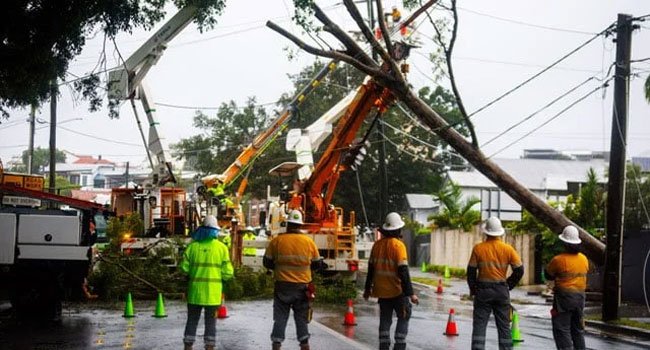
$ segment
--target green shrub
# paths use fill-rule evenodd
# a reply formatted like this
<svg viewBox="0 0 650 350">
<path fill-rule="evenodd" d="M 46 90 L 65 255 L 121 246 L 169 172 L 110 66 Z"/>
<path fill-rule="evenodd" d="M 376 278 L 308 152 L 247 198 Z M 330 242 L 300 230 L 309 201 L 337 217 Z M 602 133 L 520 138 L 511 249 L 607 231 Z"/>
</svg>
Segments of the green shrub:
<svg viewBox="0 0 650 350">
<path fill-rule="evenodd" d="M 316 286 L 316 298 L 315 302 L 318 304 L 344 304 L 349 299 L 355 299 L 358 293 L 355 281 L 341 276 L 336 276 L 327 278 L 317 274 L 314 277 L 314 282 Z"/>
<path fill-rule="evenodd" d="M 263 271 L 256 272 L 248 267 L 240 267 L 235 270 L 235 278 L 232 280 L 224 283 L 224 292 L 227 296 L 229 300 L 269 298 L 273 296 L 273 280 L 271 275 L 268 275 Z"/>
<path fill-rule="evenodd" d="M 426 271 L 438 274 L 443 275 L 445 270 L 445 265 L 439 265 L 425 264 L 426 266 Z M 449 270 L 450 275 L 454 277 L 463 278 L 467 277 L 466 276 L 466 270 L 462 268 L 456 268 L 450 267 Z"/>
</svg>

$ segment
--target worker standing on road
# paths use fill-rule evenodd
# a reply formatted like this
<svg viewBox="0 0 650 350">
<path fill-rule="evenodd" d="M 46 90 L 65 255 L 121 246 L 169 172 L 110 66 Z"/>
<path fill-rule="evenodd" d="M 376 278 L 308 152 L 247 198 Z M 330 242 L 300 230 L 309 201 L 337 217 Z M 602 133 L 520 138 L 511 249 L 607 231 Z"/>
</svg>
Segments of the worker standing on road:
<svg viewBox="0 0 650 350">
<path fill-rule="evenodd" d="M 204 220 L 203 225 L 192 234 L 193 241 L 187 246 L 180 267 L 183 272 L 189 275 L 187 298 L 188 304 L 188 316 L 183 339 L 185 350 L 191 350 L 196 337 L 197 326 L 200 318 L 202 309 L 205 309 L 204 317 L 205 321 L 204 342 L 206 350 L 214 350 L 216 343 L 216 326 L 215 313 L 222 301 L 222 280 L 232 279 L 234 272 L 226 246 L 216 239 L 219 229 L 216 218 L 209 214 Z"/>
<path fill-rule="evenodd" d="M 387 215 L 381 231 L 383 237 L 373 245 L 368 263 L 368 270 L 363 297 L 367 300 L 370 296 L 377 297 L 380 308 L 379 341 L 379 350 L 389 350 L 391 342 L 390 329 L 394 312 L 397 316 L 397 321 L 394 338 L 395 342 L 394 350 L 406 350 L 406 339 L 412 307 L 411 303 L 418 304 L 420 299 L 414 294 L 409 273 L 406 247 L 401 240 L 401 228 L 405 225 L 398 213 L 392 212 Z"/>
<path fill-rule="evenodd" d="M 300 228 L 303 223 L 303 216 L 301 211 L 292 209 L 286 222 L 286 233 L 282 233 L 270 241 L 263 258 L 263 263 L 266 268 L 272 270 L 275 282 L 274 289 L 273 316 L 274 322 L 271 337 L 273 350 L 280 350 L 285 337 L 285 332 L 290 310 L 293 309 L 296 331 L 301 350 L 310 350 L 308 324 L 310 320 L 310 299 L 313 294 L 312 274 L 311 270 L 318 270 L 324 267 L 323 261 L 313 240 L 300 232 Z"/>
<path fill-rule="evenodd" d="M 250 226 L 249 226 L 244 229 L 243 240 L 244 241 L 255 241 L 256 237 L 254 232 L 254 228 Z M 246 256 L 256 256 L 257 252 L 257 249 L 253 247 L 247 247 L 243 248 L 243 255 Z"/>
<path fill-rule="evenodd" d="M 565 252 L 555 256 L 548 265 L 545 272 L 546 278 L 550 280 L 555 280 L 553 308 L 551 310 L 554 340 L 558 349 L 570 349 L 581 350 L 586 348 L 584 337 L 584 322 L 583 317 L 584 313 L 586 284 L 589 267 L 589 262 L 585 255 L 579 252 L 581 242 L 577 228 L 570 225 L 565 227 L 559 238 L 564 244 Z"/>
<path fill-rule="evenodd" d="M 510 300 L 509 291 L 517 285 L 524 273 L 523 267 L 520 257 L 512 246 L 503 242 L 500 238 L 505 232 L 500 220 L 495 217 L 489 217 L 482 226 L 483 233 L 488 236 L 485 241 L 474 246 L 467 269 L 467 280 L 471 294 L 474 298 L 472 345 L 471 349 L 485 349 L 486 329 L 491 313 L 494 313 L 498 334 L 499 349 L 512 349 L 512 343 L 510 323 Z M 508 265 L 512 267 L 512 274 L 506 279 Z"/>
</svg>

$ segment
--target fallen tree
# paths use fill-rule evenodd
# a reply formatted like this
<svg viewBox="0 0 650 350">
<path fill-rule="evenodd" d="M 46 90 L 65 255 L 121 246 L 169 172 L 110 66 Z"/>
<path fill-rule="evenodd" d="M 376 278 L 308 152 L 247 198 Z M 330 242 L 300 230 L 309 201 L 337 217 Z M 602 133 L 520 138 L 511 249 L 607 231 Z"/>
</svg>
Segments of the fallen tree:
<svg viewBox="0 0 650 350">
<path fill-rule="evenodd" d="M 341 50 L 324 50 L 307 44 L 299 38 L 270 21 L 266 25 L 307 52 L 314 55 L 338 60 L 348 63 L 371 77 L 380 85 L 390 90 L 395 98 L 401 101 L 415 115 L 434 132 L 445 141 L 478 170 L 503 190 L 540 221 L 556 233 L 560 233 L 565 226 L 575 224 L 540 198 L 535 195 L 485 156 L 477 146 L 469 142 L 450 125 L 411 89 L 400 68 L 399 61 L 404 46 L 392 42 L 384 17 L 380 14 L 378 18 L 384 46 L 380 44 L 364 21 L 353 0 L 344 0 L 345 7 L 358 26 L 366 40 L 381 59 L 381 62 L 376 62 L 343 30 L 326 15 L 315 3 L 310 1 L 305 5 L 323 25 L 322 29 L 337 38 L 345 48 Z M 597 264 L 603 265 L 605 248 L 604 244 L 576 225 L 579 229 L 585 254 Z M 431 0 L 418 9 L 405 21 L 400 24 L 406 26 L 438 1 Z M 383 6 L 381 0 L 375 0 L 378 12 L 383 15 Z"/>
</svg>

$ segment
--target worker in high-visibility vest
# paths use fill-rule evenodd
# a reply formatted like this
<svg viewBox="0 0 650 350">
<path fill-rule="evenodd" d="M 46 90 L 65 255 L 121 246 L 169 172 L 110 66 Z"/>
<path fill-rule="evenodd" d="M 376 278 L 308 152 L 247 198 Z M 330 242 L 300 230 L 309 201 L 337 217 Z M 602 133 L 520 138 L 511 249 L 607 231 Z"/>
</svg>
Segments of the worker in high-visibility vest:
<svg viewBox="0 0 650 350">
<path fill-rule="evenodd" d="M 393 313 L 397 314 L 397 321 L 394 338 L 394 350 L 406 350 L 406 339 L 412 308 L 411 303 L 418 304 L 419 300 L 413 289 L 409 273 L 406 246 L 401 240 L 401 229 L 405 224 L 398 213 L 392 212 L 387 215 L 381 231 L 383 237 L 373 245 L 368 262 L 368 269 L 363 298 L 368 300 L 370 296 L 378 297 L 380 309 L 379 336 L 379 350 L 389 350 L 391 342 L 390 331 Z"/>
<path fill-rule="evenodd" d="M 215 312 L 222 302 L 222 281 L 232 279 L 234 272 L 227 247 L 216 239 L 219 229 L 216 218 L 209 214 L 204 220 L 203 225 L 192 233 L 193 241 L 189 244 L 184 252 L 180 268 L 182 272 L 186 273 L 189 277 L 187 296 L 188 308 L 188 314 L 183 341 L 185 350 L 192 350 L 196 337 L 197 326 L 203 309 L 205 310 L 204 316 L 205 320 L 204 343 L 206 350 L 214 350 L 216 343 L 216 331 Z"/>
<path fill-rule="evenodd" d="M 485 241 L 474 246 L 467 269 L 467 280 L 471 295 L 474 299 L 472 344 L 471 349 L 485 349 L 486 329 L 491 313 L 494 313 L 498 334 L 499 349 L 512 349 L 512 343 L 510 323 L 510 313 L 511 309 L 509 291 L 517 285 L 523 275 L 524 271 L 520 257 L 512 246 L 502 241 L 500 237 L 504 235 L 505 231 L 500 220 L 495 217 L 489 217 L 482 226 L 482 231 L 488 237 Z M 512 269 L 512 274 L 506 278 L 509 265 Z"/>
<path fill-rule="evenodd" d="M 554 340 L 558 349 L 572 349 L 581 350 L 586 348 L 584 337 L 584 318 L 585 294 L 589 264 L 588 260 L 584 254 L 580 253 L 580 245 L 579 230 L 575 227 L 570 225 L 565 227 L 559 237 L 564 244 L 565 252 L 555 256 L 546 268 L 545 275 L 547 279 L 555 281 L 553 307 L 551 311 Z"/>
<path fill-rule="evenodd" d="M 302 233 L 300 229 L 303 222 L 302 211 L 292 209 L 286 221 L 286 233 L 282 233 L 269 242 L 263 258 L 263 264 L 267 269 L 272 270 L 275 282 L 274 287 L 273 316 L 274 322 L 271 337 L 273 350 L 280 350 L 285 337 L 285 332 L 290 310 L 293 309 L 296 331 L 301 350 L 310 350 L 308 325 L 310 318 L 310 299 L 313 298 L 312 269 L 317 270 L 324 268 L 323 260 L 319 255 L 318 249 L 313 239 Z"/>
<path fill-rule="evenodd" d="M 244 241 L 254 241 L 256 240 L 256 236 L 254 232 L 254 228 L 250 226 L 249 226 L 244 229 L 243 240 Z M 256 256 L 257 252 L 257 249 L 253 247 L 244 247 L 243 250 L 243 255 L 246 256 Z"/>
</svg>

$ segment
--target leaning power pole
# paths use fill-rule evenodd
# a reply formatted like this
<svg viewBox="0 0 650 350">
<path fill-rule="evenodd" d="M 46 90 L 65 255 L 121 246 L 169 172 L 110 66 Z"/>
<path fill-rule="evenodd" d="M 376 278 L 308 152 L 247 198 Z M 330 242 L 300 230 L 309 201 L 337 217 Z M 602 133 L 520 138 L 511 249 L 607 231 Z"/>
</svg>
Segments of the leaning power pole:
<svg viewBox="0 0 650 350">
<path fill-rule="evenodd" d="M 623 230 L 623 221 L 625 186 L 626 154 L 629 84 L 631 49 L 631 36 L 633 28 L 632 16 L 619 13 L 616 28 L 616 41 L 617 49 L 616 54 L 614 87 L 613 114 L 607 198 L 606 233 L 605 270 L 603 289 L 602 320 L 607 321 L 618 319 L 618 309 L 620 304 L 621 290 L 621 277 Z"/>
</svg>

